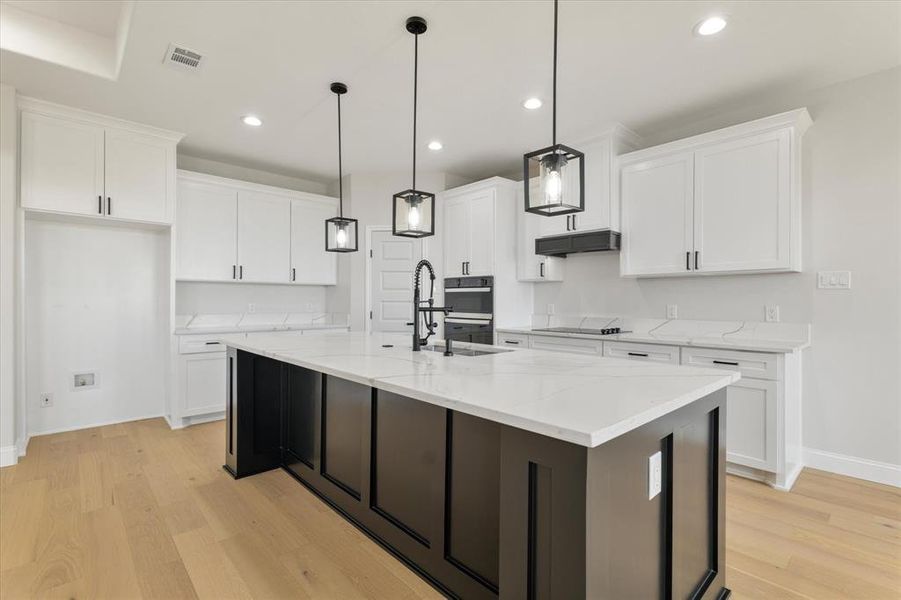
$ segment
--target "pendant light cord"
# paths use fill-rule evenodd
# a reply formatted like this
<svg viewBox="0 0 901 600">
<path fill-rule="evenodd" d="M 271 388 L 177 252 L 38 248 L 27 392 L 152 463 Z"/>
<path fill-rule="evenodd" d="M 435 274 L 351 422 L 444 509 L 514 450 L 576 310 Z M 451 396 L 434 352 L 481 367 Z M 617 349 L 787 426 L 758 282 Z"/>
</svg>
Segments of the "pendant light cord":
<svg viewBox="0 0 901 600">
<path fill-rule="evenodd" d="M 553 48 L 553 80 L 552 103 L 552 135 L 553 145 L 556 145 L 557 141 L 556 134 L 557 134 L 556 125 L 556 107 L 557 85 L 557 72 L 558 18 L 558 0 L 554 0 L 554 25 Z"/>
<path fill-rule="evenodd" d="M 337 94 L 338 120 L 338 145 L 339 187 L 339 217 L 343 217 L 343 180 L 342 157 L 342 146 L 341 123 L 341 94 Z"/>
<path fill-rule="evenodd" d="M 414 92 L 413 123 L 413 166 L 412 189 L 416 190 L 416 156 L 417 134 L 417 111 L 418 89 L 418 40 L 419 34 L 414 34 Z"/>
</svg>

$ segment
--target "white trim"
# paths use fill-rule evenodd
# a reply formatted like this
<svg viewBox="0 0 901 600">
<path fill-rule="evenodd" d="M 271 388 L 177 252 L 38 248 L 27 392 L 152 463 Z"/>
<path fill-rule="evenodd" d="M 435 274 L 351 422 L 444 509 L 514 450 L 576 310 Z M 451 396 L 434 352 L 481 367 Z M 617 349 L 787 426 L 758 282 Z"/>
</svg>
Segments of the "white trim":
<svg viewBox="0 0 901 600">
<path fill-rule="evenodd" d="M 232 189 L 264 193 L 288 198 L 294 200 L 306 200 L 337 206 L 339 198 L 315 193 L 251 182 L 177 168 L 177 180 L 201 184 L 227 187 Z"/>
<path fill-rule="evenodd" d="M 176 430 L 183 429 L 190 426 L 211 422 L 222 420 L 225 420 L 226 416 L 225 411 L 221 410 L 216 412 L 203 414 L 194 416 L 186 416 L 180 419 L 179 418 L 180 424 L 173 424 L 173 422 L 168 415 L 164 415 L 164 417 L 171 430 Z"/>
<path fill-rule="evenodd" d="M 26 454 L 28 444 L 30 440 L 31 435 L 26 435 L 16 441 L 16 446 L 18 453 L 18 458 L 24 457 Z"/>
<path fill-rule="evenodd" d="M 363 317 L 364 323 L 364 330 L 368 335 L 372 330 L 372 320 L 370 316 L 372 309 L 371 280 L 372 276 L 372 233 L 377 232 L 393 231 L 391 226 L 373 225 L 366 226 L 365 237 L 365 253 L 364 257 L 365 265 L 365 274 L 364 281 L 365 285 L 364 292 L 364 313 Z"/>
<path fill-rule="evenodd" d="M 8 446 L 0 447 L 0 467 L 5 467 L 15 465 L 18 460 L 17 446 L 13 445 Z"/>
<path fill-rule="evenodd" d="M 871 460 L 809 448 L 804 448 L 803 453 L 805 466 L 816 469 L 901 488 L 901 465 Z"/>
<path fill-rule="evenodd" d="M 159 412 L 142 416 L 131 417 L 124 419 L 114 419 L 74 426 L 69 426 L 38 432 L 30 432 L 28 437 L 33 437 L 80 430 L 119 424 L 151 419 L 158 418 L 165 418 L 164 414 Z"/>
</svg>

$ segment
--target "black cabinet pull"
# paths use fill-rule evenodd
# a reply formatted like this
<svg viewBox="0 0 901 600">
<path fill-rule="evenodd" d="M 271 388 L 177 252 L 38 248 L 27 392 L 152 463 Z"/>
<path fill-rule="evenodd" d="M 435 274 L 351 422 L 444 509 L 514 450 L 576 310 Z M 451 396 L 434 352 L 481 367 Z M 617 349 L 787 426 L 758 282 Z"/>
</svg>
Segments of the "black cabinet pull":
<svg viewBox="0 0 901 600">
<path fill-rule="evenodd" d="M 539 264 L 540 268 L 540 277 L 543 278 L 545 277 L 545 263 L 543 262 Z"/>
<path fill-rule="evenodd" d="M 509 344 L 515 345 L 519 345 L 521 343 L 518 341 L 508 340 L 504 340 L 504 343 Z"/>
<path fill-rule="evenodd" d="M 107 215 L 111 215 L 111 197 L 107 197 Z"/>
<path fill-rule="evenodd" d="M 732 366 L 739 366 L 738 362 L 716 360 L 711 361 L 715 364 L 727 365 Z"/>
<path fill-rule="evenodd" d="M 695 250 L 694 261 L 694 269 L 698 271 L 699 265 L 699 251 Z"/>
<path fill-rule="evenodd" d="M 233 264 L 232 274 L 233 280 L 236 279 L 236 269 L 237 269 L 236 265 Z"/>
<path fill-rule="evenodd" d="M 217 341 L 208 341 L 204 343 L 207 345 L 216 345 L 220 343 Z"/>
<path fill-rule="evenodd" d="M 628 352 L 629 357 L 630 356 L 643 357 L 648 357 L 648 354 L 646 353 L 640 353 L 632 352 Z"/>
<path fill-rule="evenodd" d="M 292 268 L 292 281 L 296 281 L 296 268 Z"/>
<path fill-rule="evenodd" d="M 690 251 L 686 251 L 686 270 L 691 270 L 690 263 Z"/>
<path fill-rule="evenodd" d="M 243 265 L 240 265 L 239 268 L 239 279 L 243 279 Z"/>
<path fill-rule="evenodd" d="M 102 196 L 98 196 L 98 213 L 102 215 L 103 213 Z"/>
<path fill-rule="evenodd" d="M 575 231 L 577 230 L 576 219 L 576 215 L 572 215 L 572 230 Z"/>
<path fill-rule="evenodd" d="M 567 217 L 567 221 L 566 230 L 569 231 L 570 231 L 570 221 L 571 217 L 569 214 Z"/>
</svg>

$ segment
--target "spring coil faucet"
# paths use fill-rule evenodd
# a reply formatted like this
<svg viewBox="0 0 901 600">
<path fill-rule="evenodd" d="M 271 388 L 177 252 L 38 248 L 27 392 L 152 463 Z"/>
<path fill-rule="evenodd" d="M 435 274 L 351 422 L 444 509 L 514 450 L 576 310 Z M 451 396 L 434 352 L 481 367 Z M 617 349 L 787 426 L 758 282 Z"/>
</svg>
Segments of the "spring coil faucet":
<svg viewBox="0 0 901 600">
<path fill-rule="evenodd" d="M 434 320 L 434 312 L 441 311 L 445 316 L 451 311 L 453 307 L 434 307 L 434 284 L 436 279 L 434 269 L 429 260 L 421 259 L 413 270 L 413 285 L 414 289 L 413 300 L 413 311 L 414 321 L 407 325 L 413 325 L 413 351 L 420 351 L 421 346 L 426 345 L 429 337 L 435 333 L 435 328 L 438 324 Z M 421 300 L 421 272 L 423 268 L 428 270 L 430 282 L 430 293 L 428 300 Z M 427 332 L 424 338 L 420 338 L 420 314 L 426 314 L 425 326 Z"/>
</svg>

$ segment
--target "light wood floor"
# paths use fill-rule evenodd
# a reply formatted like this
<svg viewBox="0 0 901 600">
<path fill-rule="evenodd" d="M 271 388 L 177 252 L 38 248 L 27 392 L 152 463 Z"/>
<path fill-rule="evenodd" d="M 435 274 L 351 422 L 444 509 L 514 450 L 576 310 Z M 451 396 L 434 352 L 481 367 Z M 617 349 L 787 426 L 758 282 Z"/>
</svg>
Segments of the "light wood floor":
<svg viewBox="0 0 901 600">
<path fill-rule="evenodd" d="M 439 597 L 435 591 L 280 470 L 234 482 L 221 468 L 224 434 L 222 421 L 171 432 L 162 418 L 34 438 L 20 464 L 0 470 L 0 598 L 197 598 L 374 598 L 395 599 Z M 897 489 L 807 470 L 789 495 L 756 483 L 730 477 L 727 486 L 727 583 L 737 598 L 863 598 L 868 600 L 901 599 L 901 493 Z"/>
</svg>

